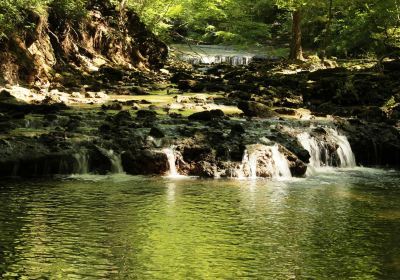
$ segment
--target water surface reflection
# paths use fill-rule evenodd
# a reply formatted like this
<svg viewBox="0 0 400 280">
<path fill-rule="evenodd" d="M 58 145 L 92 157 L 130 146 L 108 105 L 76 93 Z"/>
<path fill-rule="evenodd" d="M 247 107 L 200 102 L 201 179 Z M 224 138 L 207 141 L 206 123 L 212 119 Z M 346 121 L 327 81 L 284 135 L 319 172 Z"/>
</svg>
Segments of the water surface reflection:
<svg viewBox="0 0 400 280">
<path fill-rule="evenodd" d="M 0 275 L 5 279 L 97 279 L 357 279 L 400 279 L 400 176 L 397 172 L 357 168 L 359 169 L 330 171 L 307 179 L 273 182 L 262 180 L 238 181 L 154 178 L 121 176 L 107 177 L 88 176 L 72 179 L 0 182 Z"/>
</svg>

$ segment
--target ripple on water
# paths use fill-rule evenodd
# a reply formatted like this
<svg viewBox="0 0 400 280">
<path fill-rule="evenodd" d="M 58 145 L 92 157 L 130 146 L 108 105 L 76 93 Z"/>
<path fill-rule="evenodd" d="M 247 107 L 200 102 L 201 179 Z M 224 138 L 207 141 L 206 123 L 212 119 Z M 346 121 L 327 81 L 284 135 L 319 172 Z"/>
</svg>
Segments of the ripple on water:
<svg viewBox="0 0 400 280">
<path fill-rule="evenodd" d="M 285 181 L 247 180 L 211 180 L 134 177 L 126 175 L 72 177 L 56 180 L 12 181 L 0 182 L 0 278 L 9 279 L 162 279 L 387 279 L 399 279 L 400 271 L 400 205 L 399 172 L 383 170 L 355 168 L 350 170 L 330 170 L 308 178 Z"/>
</svg>

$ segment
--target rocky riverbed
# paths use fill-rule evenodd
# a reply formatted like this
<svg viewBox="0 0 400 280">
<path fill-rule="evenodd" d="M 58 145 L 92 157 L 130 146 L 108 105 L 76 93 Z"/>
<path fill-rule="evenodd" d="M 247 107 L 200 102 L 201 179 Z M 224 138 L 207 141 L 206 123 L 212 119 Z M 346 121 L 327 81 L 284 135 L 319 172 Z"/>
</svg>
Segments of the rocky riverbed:
<svg viewBox="0 0 400 280">
<path fill-rule="evenodd" d="M 171 171 L 171 158 L 178 174 L 207 177 L 273 177 L 287 175 L 286 169 L 290 170 L 290 176 L 305 176 L 310 160 L 322 165 L 341 166 L 349 164 L 344 146 L 339 137 L 346 135 L 358 164 L 399 166 L 400 160 L 400 138 L 398 123 L 399 82 L 395 79 L 397 63 L 387 63 L 385 73 L 351 71 L 340 68 L 312 71 L 302 70 L 295 74 L 282 74 L 275 70 L 280 62 L 264 62 L 244 66 L 216 65 L 205 68 L 176 63 L 171 63 L 158 72 L 145 73 L 124 69 L 105 68 L 93 75 L 92 83 L 79 86 L 55 85 L 45 88 L 25 88 L 17 86 L 9 86 L 2 89 L 0 95 L 0 175 L 5 176 L 39 176 L 59 174 L 125 172 L 129 174 L 164 175 Z M 311 143 L 315 143 L 318 158 L 301 140 L 305 133 Z M 282 156 L 288 164 L 282 167 Z"/>
</svg>

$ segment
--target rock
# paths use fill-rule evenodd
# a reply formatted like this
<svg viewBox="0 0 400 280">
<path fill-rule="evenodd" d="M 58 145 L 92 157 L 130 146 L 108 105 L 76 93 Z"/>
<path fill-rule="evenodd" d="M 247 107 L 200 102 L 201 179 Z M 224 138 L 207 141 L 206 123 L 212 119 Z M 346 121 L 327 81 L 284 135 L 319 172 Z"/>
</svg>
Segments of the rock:
<svg viewBox="0 0 400 280">
<path fill-rule="evenodd" d="M 156 126 L 153 126 L 150 131 L 149 135 L 154 137 L 157 138 L 161 138 L 165 137 L 165 135 L 161 128 Z"/>
<path fill-rule="evenodd" d="M 73 92 L 69 95 L 73 98 L 77 98 L 80 99 L 86 97 L 79 92 Z"/>
<path fill-rule="evenodd" d="M 125 124 L 133 122 L 133 120 L 131 114 L 130 115 L 129 111 L 119 111 L 113 118 L 114 122 L 118 124 Z"/>
<path fill-rule="evenodd" d="M 190 101 L 190 97 L 181 95 L 177 95 L 176 97 L 175 95 L 175 99 L 177 103 L 189 103 Z"/>
<path fill-rule="evenodd" d="M 295 109 L 287 108 L 278 108 L 280 109 L 275 109 L 274 112 L 275 112 L 282 115 L 297 116 L 298 114 L 296 110 Z"/>
<path fill-rule="evenodd" d="M 172 83 L 177 83 L 181 80 L 188 80 L 193 78 L 191 74 L 183 71 L 179 71 L 179 72 L 174 73 L 170 80 L 171 80 Z"/>
<path fill-rule="evenodd" d="M 145 119 L 155 119 L 157 115 L 158 114 L 154 111 L 148 110 L 139 110 L 136 115 L 136 119 L 142 120 Z"/>
<path fill-rule="evenodd" d="M 263 104 L 257 102 L 247 101 L 242 101 L 238 103 L 238 108 L 244 112 L 245 116 L 251 117 L 270 118 L 275 117 L 278 115 L 271 108 Z"/>
<path fill-rule="evenodd" d="M 385 122 L 388 120 L 388 116 L 387 115 L 381 108 L 382 107 L 374 106 L 370 106 L 368 107 L 364 107 L 360 109 L 357 115 L 360 118 L 367 121 L 372 122 L 376 122 L 374 123 L 381 122 Z"/>
<path fill-rule="evenodd" d="M 198 81 L 189 79 L 190 80 L 180 80 L 178 83 L 178 89 L 184 91 L 200 92 L 204 89 L 204 85 Z"/>
<path fill-rule="evenodd" d="M 245 129 L 242 124 L 237 123 L 233 125 L 232 125 L 230 134 L 233 135 L 239 135 L 239 136 L 245 133 Z"/>
<path fill-rule="evenodd" d="M 222 110 L 218 109 L 215 110 L 198 112 L 194 113 L 188 117 L 189 120 L 200 121 L 209 121 L 216 120 L 224 118 L 225 115 Z"/>
<path fill-rule="evenodd" d="M 121 156 L 122 164 L 125 172 L 129 174 L 136 175 L 165 175 L 169 168 L 167 156 L 163 152 L 147 150 L 133 150 L 123 153 Z"/>
<path fill-rule="evenodd" d="M 106 66 L 102 66 L 99 70 L 100 73 L 104 75 L 108 79 L 114 81 L 121 81 L 123 78 L 125 74 L 125 73 L 123 70 L 112 67 Z"/>
<path fill-rule="evenodd" d="M 131 109 L 134 110 L 140 110 L 141 108 L 141 106 L 139 104 L 136 103 L 132 104 L 132 105 Z"/>
<path fill-rule="evenodd" d="M 135 86 L 130 89 L 131 96 L 132 95 L 148 95 L 151 93 L 147 92 L 144 88 L 137 86 Z"/>
<path fill-rule="evenodd" d="M 296 108 L 300 108 L 303 104 L 303 96 L 299 95 L 292 95 L 289 97 L 284 98 L 282 102 L 281 103 L 282 106 Z"/>
<path fill-rule="evenodd" d="M 168 75 L 171 73 L 166 69 L 163 68 L 159 70 L 162 74 Z"/>
<path fill-rule="evenodd" d="M 123 106 L 118 102 L 113 102 L 115 103 L 107 104 L 109 105 L 103 104 L 101 107 L 102 110 L 122 110 L 123 108 Z"/>
</svg>

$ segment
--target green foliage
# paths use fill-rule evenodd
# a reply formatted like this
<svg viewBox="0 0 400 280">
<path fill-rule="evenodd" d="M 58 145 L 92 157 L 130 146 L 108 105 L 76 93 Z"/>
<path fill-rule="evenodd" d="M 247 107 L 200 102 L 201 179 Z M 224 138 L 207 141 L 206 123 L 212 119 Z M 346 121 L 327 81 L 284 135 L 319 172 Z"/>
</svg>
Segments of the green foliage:
<svg viewBox="0 0 400 280">
<path fill-rule="evenodd" d="M 86 14 L 86 8 L 87 0 L 52 0 L 50 6 L 52 10 L 57 16 L 57 18 L 72 21 L 78 21 L 82 19 Z"/>
<path fill-rule="evenodd" d="M 48 0 L 2 0 L 0 7 L 0 39 L 7 37 L 9 34 L 17 32 L 20 30 L 24 30 L 28 29 L 32 27 L 27 20 L 28 15 L 26 11 L 31 10 L 44 14 L 46 9 L 46 5 L 48 4 Z"/>
<path fill-rule="evenodd" d="M 332 55 L 341 56 L 358 56 L 370 53 L 386 53 L 390 47 L 400 47 L 400 0 L 356 0 L 352 1 L 344 0 L 323 1 L 301 0 L 111 0 L 120 10 L 121 6 L 136 11 L 143 22 L 153 31 L 165 40 L 173 41 L 185 37 L 208 43 L 235 44 L 248 45 L 273 43 L 278 44 L 288 43 L 291 27 L 291 11 L 302 10 L 302 17 L 303 43 L 306 48 L 314 50 L 323 49 Z M 44 16 L 48 13 L 56 15 L 61 24 L 65 22 L 79 22 L 86 14 L 86 7 L 89 0 L 1 0 L 0 11 L 0 40 L 14 34 L 28 32 L 34 27 L 29 12 L 33 10 L 37 14 Z M 329 14 L 331 1 L 332 8 Z"/>
<path fill-rule="evenodd" d="M 29 16 L 31 12 L 34 12 L 40 16 L 46 16 L 49 8 L 53 9 L 60 19 L 71 20 L 78 20 L 87 13 L 85 8 L 87 0 L 2 0 L 0 8 L 0 39 L 8 37 L 13 34 L 19 34 L 24 32 L 28 32 L 34 27 L 34 23 Z"/>
</svg>

